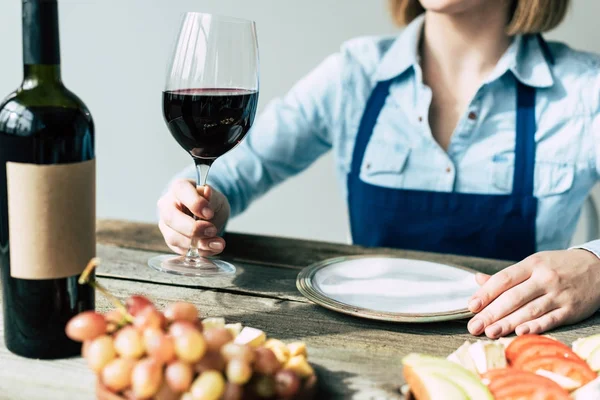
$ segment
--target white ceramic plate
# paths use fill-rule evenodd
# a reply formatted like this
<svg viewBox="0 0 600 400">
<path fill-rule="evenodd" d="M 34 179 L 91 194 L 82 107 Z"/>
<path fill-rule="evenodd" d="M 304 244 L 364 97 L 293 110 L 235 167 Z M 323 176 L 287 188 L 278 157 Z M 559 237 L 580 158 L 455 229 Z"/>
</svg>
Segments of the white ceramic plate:
<svg viewBox="0 0 600 400">
<path fill-rule="evenodd" d="M 301 271 L 297 279 L 297 286 L 301 293 L 310 300 L 324 307 L 340 312 L 370 319 L 405 322 L 428 322 L 466 318 L 472 315 L 467 308 L 468 299 L 478 288 L 475 278 L 475 271 L 464 267 L 381 255 L 383 256 L 364 256 L 342 257 L 328 260 L 310 266 Z"/>
</svg>

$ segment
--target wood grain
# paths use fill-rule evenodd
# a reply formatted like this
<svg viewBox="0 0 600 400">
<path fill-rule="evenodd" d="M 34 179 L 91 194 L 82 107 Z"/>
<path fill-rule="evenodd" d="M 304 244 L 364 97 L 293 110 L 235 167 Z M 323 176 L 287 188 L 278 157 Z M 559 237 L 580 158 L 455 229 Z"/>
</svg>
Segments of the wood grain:
<svg viewBox="0 0 600 400">
<path fill-rule="evenodd" d="M 340 256 L 368 254 L 391 254 L 400 257 L 461 265 L 486 273 L 494 273 L 510 265 L 510 261 L 503 261 L 442 254 L 421 252 L 384 248 L 370 248 L 288 238 L 242 234 L 229 232 L 225 234 L 226 248 L 223 254 L 223 258 L 236 261 L 247 261 L 256 264 L 263 264 L 281 268 L 303 268 L 313 263 Z M 113 245 L 126 248 L 140 249 L 158 252 L 170 252 L 163 239 L 156 225 L 152 224 L 109 220 L 100 220 L 97 225 L 97 239 L 99 243 Z"/>
<path fill-rule="evenodd" d="M 382 253 L 461 265 L 491 273 L 506 267 L 509 262 L 387 249 L 370 249 L 317 242 L 229 233 L 226 237 L 228 244 L 224 257 L 235 262 L 239 272 L 234 277 L 205 279 L 180 277 L 156 272 L 147 267 L 147 259 L 159 252 L 168 251 L 155 225 L 114 221 L 98 221 L 98 253 L 103 261 L 98 273 L 99 278 L 110 291 L 122 299 L 139 292 L 151 297 L 161 308 L 172 301 L 189 301 L 197 305 L 203 316 L 223 316 L 230 322 L 239 322 L 265 330 L 269 335 L 286 341 L 303 340 L 308 344 L 310 359 L 316 366 L 324 386 L 322 398 L 385 399 L 401 399 L 398 389 L 402 383 L 401 358 L 411 352 L 422 352 L 438 356 L 446 356 L 466 340 L 476 340 L 466 331 L 466 320 L 426 324 L 406 324 L 371 321 L 335 313 L 313 304 L 300 295 L 295 286 L 296 276 L 302 267 L 328 258 L 346 255 Z M 29 360 L 13 355 L 1 344 L 0 352 L 0 400 L 94 399 L 94 377 L 81 358 L 52 361 Z M 551 333 L 567 344 L 580 337 L 597 333 L 600 317 L 595 316 L 581 323 L 556 330 Z M 98 293 L 97 309 L 106 311 L 110 304 Z"/>
<path fill-rule="evenodd" d="M 206 289 L 212 289 L 220 291 L 286 300 L 291 300 L 309 303 L 296 289 L 296 277 L 299 273 L 298 269 L 276 268 L 235 261 L 236 273 L 233 277 L 212 277 L 208 278 L 188 277 L 162 273 L 147 266 L 148 259 L 160 253 L 141 250 L 135 250 L 106 245 L 97 244 L 97 253 L 101 260 L 101 265 L 97 271 L 100 276 L 145 282 L 151 282 L 175 286 Z"/>
</svg>

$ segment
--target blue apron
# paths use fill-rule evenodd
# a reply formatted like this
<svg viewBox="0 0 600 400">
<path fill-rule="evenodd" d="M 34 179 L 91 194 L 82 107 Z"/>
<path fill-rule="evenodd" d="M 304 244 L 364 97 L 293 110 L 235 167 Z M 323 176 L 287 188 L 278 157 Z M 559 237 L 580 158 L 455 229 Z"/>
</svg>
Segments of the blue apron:
<svg viewBox="0 0 600 400">
<path fill-rule="evenodd" d="M 363 182 L 359 176 L 366 148 L 372 135 L 375 124 L 387 98 L 392 80 L 378 82 L 367 103 L 358 131 L 350 171 L 347 178 L 348 200 L 352 236 L 355 244 L 372 247 L 391 247 L 414 250 L 511 260 L 520 260 L 536 252 L 536 230 L 537 200 L 533 195 L 536 145 L 535 89 L 525 85 L 515 79 L 517 86 L 517 97 L 515 164 L 512 194 L 503 195 L 442 192 L 385 188 Z M 540 40 L 544 52 L 548 50 L 544 41 Z"/>
</svg>

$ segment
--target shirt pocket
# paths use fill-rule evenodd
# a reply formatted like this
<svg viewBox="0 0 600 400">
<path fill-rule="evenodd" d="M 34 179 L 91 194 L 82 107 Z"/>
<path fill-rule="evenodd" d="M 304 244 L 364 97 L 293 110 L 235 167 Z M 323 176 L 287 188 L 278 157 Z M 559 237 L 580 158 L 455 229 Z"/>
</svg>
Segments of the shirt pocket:
<svg viewBox="0 0 600 400">
<path fill-rule="evenodd" d="M 392 188 L 401 188 L 404 180 L 404 172 L 409 160 L 410 148 L 407 146 L 376 141 L 368 144 L 361 167 L 360 176 L 363 181 L 374 185 Z"/>
<path fill-rule="evenodd" d="M 534 183 L 534 196 L 539 198 L 563 194 L 567 192 L 573 187 L 575 175 L 575 166 L 570 163 L 563 163 L 551 161 L 536 161 Z M 492 175 L 493 185 L 497 190 L 503 193 L 512 193 L 513 188 L 514 162 L 514 155 L 503 155 L 501 156 L 496 156 L 493 161 Z"/>
</svg>

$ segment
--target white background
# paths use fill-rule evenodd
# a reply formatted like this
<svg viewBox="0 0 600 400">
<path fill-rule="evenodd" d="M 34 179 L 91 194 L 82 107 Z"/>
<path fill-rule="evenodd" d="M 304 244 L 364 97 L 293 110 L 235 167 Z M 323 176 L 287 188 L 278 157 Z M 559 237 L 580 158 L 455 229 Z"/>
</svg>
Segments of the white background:
<svg viewBox="0 0 600 400">
<path fill-rule="evenodd" d="M 59 0 L 63 71 L 63 76 L 67 86 L 81 97 L 90 109 L 95 120 L 98 170 L 98 217 L 148 221 L 156 221 L 155 203 L 166 183 L 173 174 L 191 163 L 191 159 L 174 141 L 165 127 L 160 105 L 167 61 L 182 13 L 186 11 L 209 12 L 254 19 L 257 23 L 261 60 L 260 109 L 273 97 L 284 94 L 292 84 L 329 54 L 336 51 L 342 42 L 355 36 L 386 34 L 397 31 L 387 13 L 387 0 Z M 346 242 L 348 228 L 345 205 L 338 192 L 331 156 L 327 154 L 302 174 L 275 188 L 229 224 L 229 230 L 342 242 Z M 14 90 L 22 80 L 21 49 L 21 0 L 0 0 L 0 98 Z M 600 52 L 600 35 L 598 23 L 600 4 L 597 0 L 572 0 L 573 6 L 565 23 L 546 38 L 562 40 L 579 49 Z"/>
</svg>

